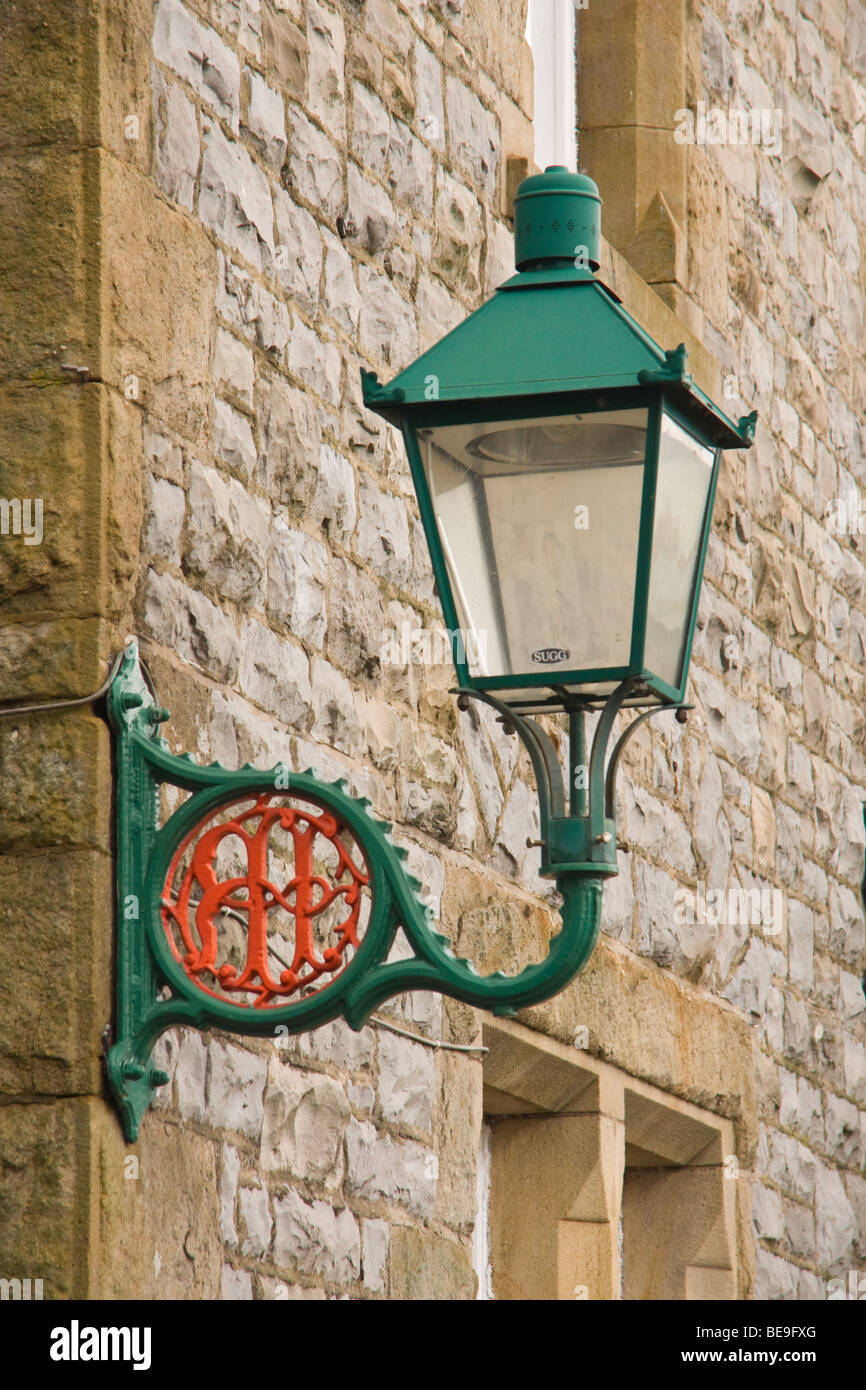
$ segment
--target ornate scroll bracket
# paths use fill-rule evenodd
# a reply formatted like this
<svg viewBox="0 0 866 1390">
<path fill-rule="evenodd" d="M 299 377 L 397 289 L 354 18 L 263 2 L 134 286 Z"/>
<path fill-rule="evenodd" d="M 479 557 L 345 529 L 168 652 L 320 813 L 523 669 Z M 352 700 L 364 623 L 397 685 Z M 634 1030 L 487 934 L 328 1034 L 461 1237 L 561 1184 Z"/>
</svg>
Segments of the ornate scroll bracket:
<svg viewBox="0 0 866 1390">
<path fill-rule="evenodd" d="M 199 765 L 190 754 L 175 756 L 157 731 L 169 712 L 158 708 L 134 640 L 129 641 L 108 695 L 108 716 L 116 737 L 117 801 L 117 988 L 113 1041 L 105 1056 L 108 1078 L 128 1139 L 134 1140 L 155 1090 L 169 1079 L 152 1064 L 152 1047 L 164 1029 L 180 1024 L 219 1027 L 244 1034 L 278 1036 L 313 1029 L 341 1015 L 359 1029 L 380 1000 L 408 988 L 407 973 L 450 953 L 446 940 L 431 932 L 418 881 L 404 871 L 405 850 L 389 839 L 390 826 L 371 817 L 367 799 L 347 796 L 344 782 L 323 783 L 310 772 L 294 773 L 283 763 L 270 770 Z M 417 953 L 415 960 L 384 965 L 400 925 Z M 160 825 L 160 791 L 166 785 L 188 794 L 182 804 Z"/>
<path fill-rule="evenodd" d="M 553 746 L 534 722 L 508 714 L 530 751 L 539 781 L 547 861 L 542 867 L 563 894 L 563 928 L 551 942 L 548 958 L 513 975 L 480 975 L 471 962 L 456 957 L 447 938 L 434 930 L 419 884 L 404 868 L 407 851 L 392 841 L 391 826 L 372 817 L 367 799 L 349 796 L 342 780 L 330 784 L 281 764 L 269 770 L 198 764 L 190 754 L 175 756 L 157 730 L 170 715 L 158 706 L 135 641 L 130 639 L 108 694 L 108 716 L 116 737 L 117 917 L 116 1015 L 106 1054 L 108 1080 L 128 1139 L 134 1141 L 155 1089 L 169 1080 L 153 1063 L 152 1048 L 163 1031 L 173 1026 L 217 1027 L 242 1034 L 275 1037 L 309 1031 L 341 1016 L 357 1031 L 382 1001 L 408 990 L 429 988 L 504 1015 L 549 998 L 570 983 L 592 952 L 598 931 L 603 877 L 616 872 L 616 846 L 606 832 L 602 761 L 593 752 L 590 782 L 600 790 L 589 816 L 567 817 Z M 160 807 L 165 786 L 184 797 L 161 824 Z M 400 927 L 412 951 L 408 959 L 387 960 Z M 605 742 L 616 710 L 602 712 Z"/>
</svg>

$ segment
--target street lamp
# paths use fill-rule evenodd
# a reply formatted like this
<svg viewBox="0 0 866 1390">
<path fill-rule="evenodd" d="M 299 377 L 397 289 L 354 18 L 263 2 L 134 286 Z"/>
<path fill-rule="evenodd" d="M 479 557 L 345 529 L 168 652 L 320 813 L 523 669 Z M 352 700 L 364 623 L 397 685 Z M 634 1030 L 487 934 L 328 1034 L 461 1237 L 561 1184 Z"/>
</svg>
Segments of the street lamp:
<svg viewBox="0 0 866 1390">
<path fill-rule="evenodd" d="M 521 185 L 516 202 L 517 274 L 463 324 L 386 386 L 364 373 L 364 401 L 403 430 L 444 614 L 452 633 L 460 706 L 475 698 L 492 706 L 528 748 L 538 784 L 543 873 L 562 893 L 562 930 L 551 940 L 547 957 L 513 974 L 481 975 L 435 928 L 419 882 L 403 867 L 407 852 L 345 787 L 287 767 L 228 769 L 174 754 L 157 730 L 170 716 L 161 708 L 133 637 L 115 665 L 106 703 L 115 738 L 117 857 L 117 1004 L 103 1038 L 109 1084 L 131 1142 L 154 1094 L 169 1078 L 153 1061 L 153 1043 L 172 1026 L 217 1027 L 252 1036 L 289 1036 L 342 1017 L 357 1030 L 382 1001 L 411 989 L 433 989 L 501 1015 L 538 1003 L 565 988 L 586 962 L 598 935 L 603 879 L 617 872 L 613 797 L 616 768 L 627 738 L 650 713 L 682 706 L 721 449 L 750 444 L 756 417 L 734 424 L 691 382 L 682 347 L 666 354 L 642 331 L 593 272 L 598 269 L 599 197 L 591 180 L 555 167 Z M 532 714 L 566 712 L 569 726 L 569 797 L 553 741 Z M 616 717 L 625 706 L 643 708 L 607 757 Z M 187 794 L 167 820 L 159 814 L 163 786 Z M 588 761 L 584 719 L 600 710 Z M 389 958 L 400 927 L 411 953 Z"/>
<path fill-rule="evenodd" d="M 533 761 L 540 797 L 542 874 L 555 879 L 563 898 L 564 937 L 580 928 L 579 969 L 589 955 L 597 933 L 602 879 L 617 872 L 613 782 L 623 746 L 638 722 L 661 709 L 682 710 L 721 451 L 752 444 L 756 415 L 733 422 L 697 387 L 687 370 L 685 345 L 666 353 L 631 317 L 599 278 L 600 198 L 592 179 L 555 166 L 521 183 L 515 201 L 516 273 L 476 312 L 386 385 L 362 372 L 365 404 L 402 430 L 446 624 L 450 630 L 461 708 L 476 698 L 496 708 L 504 724 L 522 738 Z M 567 713 L 570 741 L 568 806 L 556 750 L 532 714 Z M 607 758 L 607 747 L 618 712 L 624 708 L 644 708 Z M 600 709 L 591 755 L 587 761 L 585 718 Z"/>
</svg>

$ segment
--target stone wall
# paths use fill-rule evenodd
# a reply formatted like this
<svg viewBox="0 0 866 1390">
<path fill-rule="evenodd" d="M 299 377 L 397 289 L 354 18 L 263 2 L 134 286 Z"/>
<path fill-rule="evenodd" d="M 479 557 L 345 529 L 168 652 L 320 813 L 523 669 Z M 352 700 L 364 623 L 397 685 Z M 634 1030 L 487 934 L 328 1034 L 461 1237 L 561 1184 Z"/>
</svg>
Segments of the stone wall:
<svg viewBox="0 0 866 1390">
<path fill-rule="evenodd" d="M 447 933 L 486 968 L 514 969 L 543 952 L 557 921 L 537 871 L 535 792 L 527 759 L 483 711 L 456 712 L 450 666 L 424 658 L 441 621 L 401 440 L 360 402 L 361 365 L 387 379 L 482 301 L 512 270 L 507 161 L 531 156 L 531 70 L 522 4 L 466 0 L 130 0 L 120 7 L 80 1 L 63 41 L 81 62 L 59 76 L 85 112 L 73 132 L 40 107 L 7 164 L 24 169 L 35 238 L 39 187 L 53 190 L 36 298 L 45 323 L 9 364 L 6 397 L 22 404 L 11 453 L 32 460 L 14 495 L 43 488 L 50 525 L 28 573 L 15 572 L 3 643 L 10 656 L 10 698 L 74 694 L 99 685 L 99 660 L 137 631 L 177 748 L 229 765 L 286 763 L 346 782 L 390 822 Z M 861 537 L 831 537 L 825 519 L 829 501 L 866 482 L 862 337 L 866 30 L 854 6 L 732 3 L 726 9 L 688 5 L 682 26 L 686 103 L 782 106 L 783 150 L 688 147 L 688 263 L 682 294 L 653 295 L 611 247 L 603 271 L 644 326 L 667 347 L 686 339 L 705 388 L 720 395 L 712 358 L 761 422 L 754 450 L 725 457 L 696 640 L 689 725 L 662 716 L 636 738 L 620 784 L 621 874 L 605 888 L 604 940 L 585 979 L 523 1021 L 566 1042 L 586 1023 L 590 1050 L 650 1082 L 737 1121 L 742 1296 L 823 1297 L 828 1277 L 866 1264 L 866 1014 L 860 980 L 866 959 L 862 910 L 866 613 Z M 482 1061 L 398 1036 L 376 1021 L 357 1035 L 341 1025 L 273 1042 L 175 1030 L 158 1048 L 171 1080 L 131 1149 L 99 1089 L 99 1035 L 110 1010 L 110 758 L 105 727 L 87 712 L 1 722 L 8 767 L 21 790 L 3 825 L 6 918 L 14 941 L 34 855 L 68 887 L 69 915 L 39 925 L 39 948 L 74 971 L 76 1007 L 63 1025 L 19 1004 L 27 1054 L 8 1043 L 10 1215 L 23 1275 L 45 1276 L 55 1296 L 471 1298 L 476 1149 L 482 1112 Z M 786 909 L 783 929 L 676 922 L 675 892 L 697 885 L 780 888 Z M 423 1038 L 477 1043 L 478 1013 L 421 993 L 384 1006 L 379 1016 Z M 21 432 L 43 417 L 31 386 L 44 378 L 77 424 L 51 436 L 47 406 L 42 466 Z M 33 62 L 34 8 L 14 5 L 16 41 Z M 752 1286 L 748 1204 L 753 1165 L 757 1282 Z M 617 163 L 589 169 L 614 198 Z M 38 959 L 22 968 L 21 1000 L 36 988 Z M 74 254 L 58 254 L 74 208 Z M 763 1124 L 755 1152 L 752 1081 Z"/>
<path fill-rule="evenodd" d="M 229 766 L 280 761 L 346 781 L 393 823 L 438 911 L 447 885 L 441 849 L 495 857 L 506 876 L 524 870 L 529 792 L 516 773 L 514 752 L 483 725 L 458 733 L 448 669 L 392 661 L 388 637 L 437 625 L 432 578 L 399 438 L 360 406 L 360 366 L 374 366 L 386 378 L 463 317 L 509 271 L 510 238 L 500 213 L 502 107 L 521 105 L 521 35 L 516 10 L 494 48 L 482 35 L 485 13 L 463 15 L 463 6 L 270 4 L 189 5 L 162 0 L 156 5 L 149 76 L 153 117 L 153 162 L 139 182 L 170 240 L 190 244 L 182 300 L 195 307 L 195 332 L 168 336 L 175 360 L 141 367 L 144 519 L 135 596 L 135 625 L 182 744 Z M 374 1026 L 359 1034 L 337 1024 L 280 1047 L 187 1036 L 164 1050 L 176 1084 L 164 1120 L 194 1126 L 207 1140 L 219 1179 L 223 1296 L 314 1297 L 345 1293 L 465 1297 L 475 1288 L 469 1262 L 479 1061 L 442 1054 Z M 420 995 L 388 1011 L 412 1030 L 466 1041 L 477 1029 L 469 1012 Z M 165 341 L 152 320 L 148 336 L 161 352 Z M 498 826 L 507 796 L 511 819 Z"/>
<path fill-rule="evenodd" d="M 45 663 L 43 683 L 29 676 L 23 694 L 75 694 L 99 684 L 98 658 L 136 630 L 171 719 L 172 744 L 227 763 L 289 761 L 347 781 L 394 821 L 436 906 L 446 894 L 440 836 L 460 855 L 494 843 L 506 874 L 524 866 L 526 826 L 517 819 L 496 834 L 510 785 L 527 801 L 511 747 L 481 725 L 467 729 L 481 784 L 455 791 L 459 752 L 448 667 L 388 665 L 380 656 L 391 634 L 436 624 L 429 567 L 397 437 L 360 408 L 359 365 L 390 373 L 467 312 L 509 271 L 510 237 L 501 216 L 500 122 L 517 127 L 527 69 L 517 13 L 495 31 L 484 12 L 404 10 L 382 0 L 364 5 L 82 5 L 72 11 L 67 45 L 84 53 L 67 86 L 89 100 L 90 127 L 72 132 L 93 164 L 95 222 L 79 238 L 95 261 L 94 282 L 79 294 L 82 317 L 95 320 L 92 341 L 69 331 L 45 308 L 54 355 L 83 368 L 57 387 L 95 405 L 97 482 L 80 486 L 97 519 L 86 531 L 104 569 L 85 575 L 74 551 L 66 563 L 106 621 L 90 633 L 89 667 Z M 166 1040 L 163 1051 L 176 1080 L 163 1110 L 148 1117 L 136 1152 L 126 1151 L 99 1090 L 99 1037 L 110 1014 L 110 762 L 105 726 L 87 712 L 6 723 L 8 765 L 23 790 L 5 844 L 85 840 L 103 852 L 102 876 L 69 883 L 70 930 L 43 934 L 80 972 L 71 1040 L 53 1015 L 36 1036 L 27 1010 L 40 960 L 22 968 L 22 1024 L 32 1053 L 55 1052 L 61 1061 L 35 1083 L 7 1036 L 16 1105 L 4 1113 L 17 1137 L 5 1160 L 21 1177 L 8 1211 L 17 1236 L 6 1251 L 44 1271 L 52 1293 L 199 1295 L 320 1291 L 410 1294 L 414 1281 L 441 1296 L 472 1293 L 468 1256 L 478 1115 L 477 1058 L 450 1057 L 383 1030 L 332 1028 L 281 1048 L 192 1035 Z M 471 1013 L 422 996 L 390 1010 L 411 1031 L 466 1040 L 478 1030 Z M 55 464 L 43 566 L 77 536 L 58 494 L 75 497 L 79 479 L 61 454 Z M 7 636 L 24 684 L 39 635 L 24 643 L 36 583 L 22 584 L 21 618 Z M 68 770 L 51 823 L 34 812 L 58 767 Z M 22 6 L 12 38 L 36 75 L 31 25 Z M 50 730 L 62 747 L 52 767 L 34 760 L 33 741 Z M 95 940 L 76 939 L 71 926 L 83 912 Z M 11 934 L 21 922 L 12 890 L 5 903 Z M 75 1116 L 80 1143 L 56 1142 Z M 9 858 L 10 879 L 18 885 L 28 870 Z M 50 1217 L 45 1189 L 64 1193 Z"/>
<path fill-rule="evenodd" d="M 749 3 L 688 7 L 686 77 L 688 105 L 773 112 L 769 138 L 754 146 L 689 146 L 689 289 L 696 314 L 691 323 L 730 379 L 731 408 L 757 408 L 762 419 L 753 451 L 726 455 L 707 567 L 693 684 L 703 714 L 704 741 L 687 734 L 686 781 L 693 789 L 692 844 L 707 882 L 723 887 L 728 877 L 776 885 L 785 897 L 787 928 L 777 937 L 724 929 L 710 947 L 704 978 L 753 1020 L 758 1044 L 759 1103 L 763 1120 L 754 1199 L 759 1297 L 825 1297 L 823 1277 L 866 1265 L 866 1010 L 862 983 L 866 942 L 859 885 L 864 873 L 864 597 L 863 535 L 832 533 L 832 502 L 866 485 L 864 317 L 866 206 L 866 15 L 860 5 L 780 2 L 771 6 Z M 657 959 L 665 960 L 664 931 L 646 929 Z"/>
</svg>

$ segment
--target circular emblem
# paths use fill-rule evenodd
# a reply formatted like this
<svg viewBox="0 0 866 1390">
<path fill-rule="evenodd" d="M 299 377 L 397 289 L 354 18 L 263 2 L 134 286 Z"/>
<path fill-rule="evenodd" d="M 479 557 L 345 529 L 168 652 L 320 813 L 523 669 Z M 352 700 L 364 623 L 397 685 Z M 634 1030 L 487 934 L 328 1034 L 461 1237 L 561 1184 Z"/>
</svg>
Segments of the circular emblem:
<svg viewBox="0 0 866 1390">
<path fill-rule="evenodd" d="M 552 665 L 561 663 L 569 658 L 570 654 L 568 650 L 558 647 L 549 647 L 539 649 L 531 653 L 531 660 L 538 664 Z"/>
<path fill-rule="evenodd" d="M 208 995 L 225 1002 L 257 1009 L 290 1004 L 328 987 L 346 969 L 360 945 L 370 913 L 370 870 L 358 840 L 335 813 L 293 793 L 265 793 L 237 797 L 207 814 L 181 841 L 170 863 L 161 894 L 161 921 L 170 950 L 189 980 Z"/>
</svg>

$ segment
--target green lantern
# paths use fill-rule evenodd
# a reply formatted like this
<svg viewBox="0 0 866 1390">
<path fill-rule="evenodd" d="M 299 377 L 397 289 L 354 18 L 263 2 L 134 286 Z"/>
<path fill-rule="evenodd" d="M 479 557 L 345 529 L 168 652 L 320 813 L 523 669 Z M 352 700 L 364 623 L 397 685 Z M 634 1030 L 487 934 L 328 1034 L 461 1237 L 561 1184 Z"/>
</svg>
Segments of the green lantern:
<svg viewBox="0 0 866 1390">
<path fill-rule="evenodd" d="M 553 167 L 523 182 L 515 199 L 516 273 L 491 299 L 384 388 L 365 373 L 365 401 L 403 432 L 461 689 L 493 695 L 522 713 L 594 706 L 629 681 L 628 704 L 680 704 L 684 694 L 721 449 L 748 446 L 754 435 L 754 416 L 734 424 L 700 391 L 686 371 L 685 347 L 666 353 L 644 332 L 594 273 L 598 268 L 600 198 L 591 179 Z"/>
</svg>

